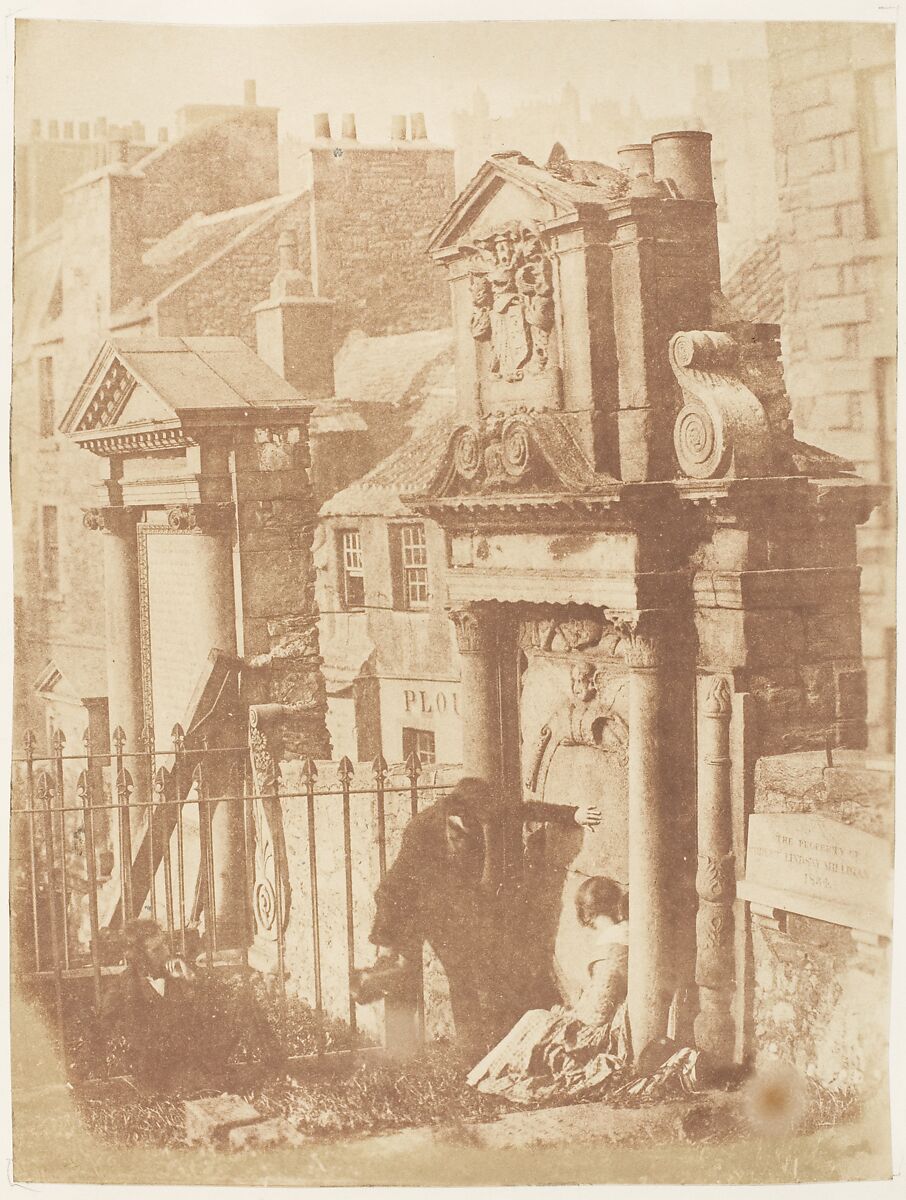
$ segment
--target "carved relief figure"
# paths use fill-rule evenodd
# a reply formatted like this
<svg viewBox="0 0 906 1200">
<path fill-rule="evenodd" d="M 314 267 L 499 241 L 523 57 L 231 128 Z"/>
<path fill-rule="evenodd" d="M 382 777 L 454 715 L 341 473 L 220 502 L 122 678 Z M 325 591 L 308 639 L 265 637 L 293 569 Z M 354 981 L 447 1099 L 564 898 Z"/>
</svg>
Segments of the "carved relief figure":
<svg viewBox="0 0 906 1200">
<path fill-rule="evenodd" d="M 470 288 L 473 305 L 471 331 L 476 340 L 490 340 L 492 345 L 491 376 L 513 382 L 522 378 L 525 371 L 541 373 L 549 364 L 549 339 L 554 323 L 553 287 L 550 256 L 537 233 L 519 223 L 510 225 L 463 248 L 475 255 L 474 268 L 470 276 Z"/>
</svg>

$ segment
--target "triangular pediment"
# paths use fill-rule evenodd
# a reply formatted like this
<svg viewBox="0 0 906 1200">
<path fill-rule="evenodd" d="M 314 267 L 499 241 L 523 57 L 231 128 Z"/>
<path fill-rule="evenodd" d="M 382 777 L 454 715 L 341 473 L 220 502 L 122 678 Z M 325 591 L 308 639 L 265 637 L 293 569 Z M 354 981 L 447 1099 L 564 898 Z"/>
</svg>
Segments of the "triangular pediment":
<svg viewBox="0 0 906 1200">
<path fill-rule="evenodd" d="M 436 256 L 454 250 L 461 240 L 487 232 L 504 222 L 517 221 L 541 224 L 580 212 L 589 207 L 608 206 L 623 195 L 628 187 L 628 179 L 620 171 L 602 166 L 594 182 L 578 183 L 561 171 L 559 175 L 547 167 L 541 167 L 519 152 L 513 151 L 494 155 L 486 161 L 456 199 L 431 237 L 428 250 Z"/>
<path fill-rule="evenodd" d="M 65 415 L 60 427 L 62 432 L 71 434 L 109 428 L 117 424 L 138 383 L 134 375 L 120 358 L 112 344 L 108 342 L 102 348 Z"/>
</svg>

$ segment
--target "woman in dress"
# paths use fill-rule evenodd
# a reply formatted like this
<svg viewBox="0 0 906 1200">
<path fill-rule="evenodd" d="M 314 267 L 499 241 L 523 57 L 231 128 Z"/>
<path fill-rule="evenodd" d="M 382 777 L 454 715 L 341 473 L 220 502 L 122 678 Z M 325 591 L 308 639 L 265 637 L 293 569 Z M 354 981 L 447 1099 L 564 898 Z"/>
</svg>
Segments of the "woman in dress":
<svg viewBox="0 0 906 1200">
<path fill-rule="evenodd" d="M 575 895 L 577 921 L 589 932 L 587 982 L 579 1001 L 572 1009 L 532 1010 L 524 1014 L 514 1028 L 471 1072 L 466 1082 L 481 1091 L 525 1103 L 556 1096 L 575 1099 L 599 1090 L 624 1069 L 629 1057 L 628 1025 L 625 1006 L 628 959 L 628 906 L 626 894 L 617 882 L 605 876 L 586 878 Z"/>
</svg>

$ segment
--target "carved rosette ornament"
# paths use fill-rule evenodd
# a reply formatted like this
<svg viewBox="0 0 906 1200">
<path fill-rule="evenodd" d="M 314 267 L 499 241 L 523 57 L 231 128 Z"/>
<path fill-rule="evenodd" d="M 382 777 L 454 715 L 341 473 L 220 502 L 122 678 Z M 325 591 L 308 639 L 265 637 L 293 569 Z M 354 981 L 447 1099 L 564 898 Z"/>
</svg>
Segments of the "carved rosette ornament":
<svg viewBox="0 0 906 1200">
<path fill-rule="evenodd" d="M 734 1025 L 731 1010 L 734 982 L 734 944 L 735 858 L 731 850 L 731 817 L 729 731 L 732 712 L 732 696 L 729 680 L 718 675 L 710 681 L 702 707 L 699 735 L 698 855 L 696 889 L 699 901 L 696 923 L 696 982 L 699 988 L 700 1010 L 695 1021 L 696 1044 L 719 1058 L 731 1059 L 734 1045 Z"/>
<path fill-rule="evenodd" d="M 550 364 L 549 340 L 554 324 L 554 310 L 551 256 L 539 228 L 522 222 L 510 222 L 487 235 L 461 245 L 460 249 L 470 257 L 470 290 L 473 308 L 470 323 L 472 335 L 476 340 L 490 342 L 492 351 L 490 376 L 514 383 L 528 374 L 542 374 Z"/>
</svg>

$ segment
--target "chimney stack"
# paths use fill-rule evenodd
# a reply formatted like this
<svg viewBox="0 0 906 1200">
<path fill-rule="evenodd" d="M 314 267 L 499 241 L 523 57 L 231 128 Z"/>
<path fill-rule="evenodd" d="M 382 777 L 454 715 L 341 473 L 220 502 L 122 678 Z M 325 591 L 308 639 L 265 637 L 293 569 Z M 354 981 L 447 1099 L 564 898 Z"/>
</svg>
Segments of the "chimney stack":
<svg viewBox="0 0 906 1200">
<path fill-rule="evenodd" d="M 406 117 L 403 115 L 397 115 L 392 117 L 391 128 L 391 140 L 406 140 Z"/>
<path fill-rule="evenodd" d="M 48 139 L 55 140 L 59 139 L 59 122 L 56 120 L 50 120 L 48 123 Z"/>
<path fill-rule="evenodd" d="M 63 127 L 63 134 L 64 140 L 73 140 L 74 136 L 74 123 L 71 121 L 65 121 Z"/>
<path fill-rule="evenodd" d="M 641 175 L 654 175 L 654 154 L 652 145 L 648 143 L 624 145 L 617 150 L 617 156 L 620 166 L 629 174 L 630 178 L 635 178 Z"/>
<path fill-rule="evenodd" d="M 278 271 L 271 285 L 269 298 L 255 307 L 257 351 L 260 357 L 308 399 L 323 399 L 334 395 L 332 317 L 334 301 L 314 297 L 308 274 L 299 267 L 297 234 L 292 230 L 283 230 L 277 244 Z"/>
<path fill-rule="evenodd" d="M 318 139 L 331 139 L 331 133 L 329 115 L 326 113 L 319 113 L 314 115 L 313 121 L 314 137 Z"/>
<path fill-rule="evenodd" d="M 704 131 L 685 130 L 656 134 L 652 139 L 655 178 L 662 180 L 672 180 L 676 186 L 680 199 L 714 202 L 714 197 L 711 161 L 711 134 Z"/>
<path fill-rule="evenodd" d="M 34 139 L 40 139 L 42 135 L 42 123 L 40 119 L 33 119 L 31 125 L 31 137 Z"/>
<path fill-rule="evenodd" d="M 90 125 L 88 121 L 84 121 L 79 123 L 79 139 L 83 141 L 89 140 L 90 136 Z"/>
<path fill-rule="evenodd" d="M 145 140 L 145 126 L 138 120 L 132 122 L 131 127 L 131 141 L 138 143 L 143 143 Z"/>
<path fill-rule="evenodd" d="M 257 105 L 256 90 L 256 80 L 246 80 L 244 83 L 244 105 L 250 107 L 254 107 Z"/>
<path fill-rule="evenodd" d="M 94 133 L 95 139 L 100 140 L 106 140 L 108 133 L 107 119 L 104 117 L 100 117 L 95 120 Z"/>
<path fill-rule="evenodd" d="M 343 114 L 342 123 L 342 138 L 355 141 L 357 137 L 355 115 L 351 113 Z"/>
<path fill-rule="evenodd" d="M 108 148 L 107 161 L 109 165 L 126 163 L 128 156 L 128 141 L 125 128 L 115 125 L 110 127 L 108 135 Z"/>
<path fill-rule="evenodd" d="M 412 140 L 427 140 L 427 132 L 425 118 L 423 113 L 415 113 L 410 115 L 410 122 L 411 136 Z"/>
</svg>

